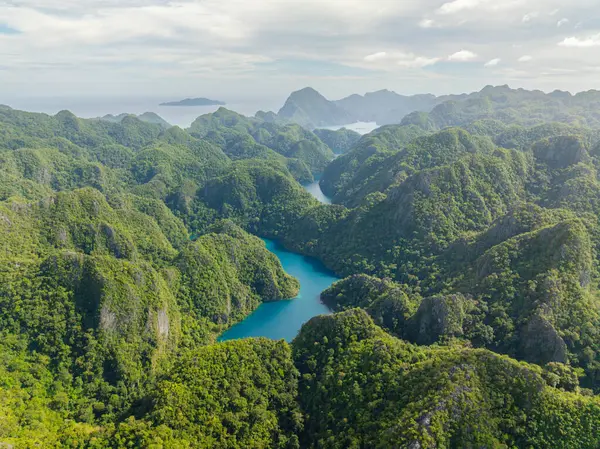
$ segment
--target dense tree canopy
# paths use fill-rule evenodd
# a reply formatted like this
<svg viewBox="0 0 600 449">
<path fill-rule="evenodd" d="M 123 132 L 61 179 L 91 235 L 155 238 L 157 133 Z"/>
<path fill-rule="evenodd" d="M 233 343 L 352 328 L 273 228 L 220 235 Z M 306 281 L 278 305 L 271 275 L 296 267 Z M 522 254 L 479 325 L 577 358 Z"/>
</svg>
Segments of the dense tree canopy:
<svg viewBox="0 0 600 449">
<path fill-rule="evenodd" d="M 198 118 L 188 130 L 170 126 L 151 114 L 84 120 L 65 110 L 53 116 L 0 108 L 0 447 L 113 448 L 460 448 L 464 447 L 593 448 L 600 446 L 600 294 L 599 289 L 600 141 L 597 92 L 572 96 L 489 87 L 474 94 L 452 98 L 410 97 L 391 101 L 419 105 L 405 120 L 360 137 L 349 131 L 308 130 L 293 122 L 296 117 L 312 125 L 318 115 L 335 114 L 338 121 L 348 119 L 348 109 L 363 104 L 365 118 L 377 115 L 369 96 L 333 104 L 309 91 L 295 95 L 280 115 L 265 112 L 249 118 L 225 109 Z M 344 278 L 322 293 L 322 299 L 336 314 L 311 320 L 291 344 L 263 339 L 216 343 L 217 335 L 255 310 L 263 302 L 295 297 L 299 286 L 257 236 L 273 238 L 293 250 L 316 257 Z M 321 204 L 301 187 L 322 173 L 321 186 L 335 204 Z"/>
</svg>

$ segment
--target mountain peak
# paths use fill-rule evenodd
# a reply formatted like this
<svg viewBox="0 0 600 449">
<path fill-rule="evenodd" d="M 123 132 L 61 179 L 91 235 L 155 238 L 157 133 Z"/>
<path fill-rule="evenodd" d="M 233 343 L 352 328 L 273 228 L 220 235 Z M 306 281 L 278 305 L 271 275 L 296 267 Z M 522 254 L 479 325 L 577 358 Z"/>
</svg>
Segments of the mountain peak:
<svg viewBox="0 0 600 449">
<path fill-rule="evenodd" d="M 314 88 L 310 87 L 306 87 L 299 90 L 295 91 L 290 94 L 290 98 L 295 97 L 302 97 L 309 96 L 321 98 L 326 100 L 326 98 L 316 90 Z"/>
<path fill-rule="evenodd" d="M 295 122 L 307 128 L 311 128 L 333 124 L 338 125 L 342 125 L 354 122 L 348 113 L 334 102 L 328 100 L 316 90 L 310 87 L 307 87 L 300 90 L 293 92 L 288 98 L 278 114 L 282 118 Z"/>
</svg>

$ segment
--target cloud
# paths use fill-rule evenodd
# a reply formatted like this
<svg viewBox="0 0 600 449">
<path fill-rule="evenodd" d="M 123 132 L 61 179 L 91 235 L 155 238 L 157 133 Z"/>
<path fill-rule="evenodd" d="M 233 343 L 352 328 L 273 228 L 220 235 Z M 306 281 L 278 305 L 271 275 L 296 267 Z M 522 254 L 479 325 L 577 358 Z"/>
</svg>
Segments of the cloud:
<svg viewBox="0 0 600 449">
<path fill-rule="evenodd" d="M 449 14 L 455 14 L 466 10 L 470 10 L 474 9 L 487 2 L 489 0 L 455 0 L 442 4 L 436 11 L 436 13 L 444 15 Z"/>
<path fill-rule="evenodd" d="M 278 91 L 284 94 L 308 84 L 324 89 L 324 94 L 335 98 L 337 92 L 348 93 L 387 88 L 413 93 L 430 91 L 440 93 L 472 90 L 491 82 L 510 83 L 512 79 L 531 80 L 529 86 L 543 88 L 545 80 L 537 76 L 554 68 L 571 68 L 580 72 L 565 72 L 553 78 L 550 87 L 574 90 L 584 86 L 597 87 L 598 79 L 582 72 L 586 66 L 600 67 L 600 51 L 573 51 L 573 47 L 596 47 L 600 40 L 593 28 L 598 0 L 414 0 L 391 1 L 347 0 L 341 1 L 297 0 L 0 0 L 0 63 L 4 69 L 0 74 L 0 96 L 72 93 L 72 86 L 79 86 L 79 91 L 102 94 L 120 89 L 126 93 L 179 93 L 203 96 L 197 89 L 222 89 L 229 96 Z M 535 64 L 520 64 L 517 59 L 526 53 L 535 56 Z M 564 35 L 557 34 L 579 22 L 583 29 Z M 557 30 L 559 18 L 570 19 Z M 331 78 L 333 66 L 337 82 L 323 80 Z M 525 27 L 521 22 L 527 15 L 530 21 Z M 436 70 L 420 70 L 434 65 Z M 237 80 L 229 86 L 226 80 Z"/>
<path fill-rule="evenodd" d="M 476 53 L 466 50 L 462 50 L 448 56 L 448 60 L 451 61 L 463 62 L 470 61 L 478 57 Z"/>
<path fill-rule="evenodd" d="M 396 64 L 401 67 L 412 68 L 421 68 L 433 65 L 441 59 L 439 58 L 415 57 L 414 55 L 410 55 L 410 57 L 404 59 L 400 59 Z"/>
<path fill-rule="evenodd" d="M 387 58 L 387 53 L 385 52 L 376 52 L 378 53 L 371 54 L 364 57 L 364 61 L 371 62 L 383 60 Z"/>
<path fill-rule="evenodd" d="M 561 18 L 557 23 L 557 27 L 560 27 L 568 23 L 569 21 L 569 19 L 565 18 Z"/>
<path fill-rule="evenodd" d="M 599 34 L 593 35 L 589 37 L 581 39 L 581 38 L 573 37 L 565 38 L 561 43 L 560 41 L 559 46 L 567 47 L 582 48 L 588 48 L 600 46 L 600 32 Z"/>
<path fill-rule="evenodd" d="M 538 17 L 539 13 L 537 12 L 530 12 L 526 14 L 525 14 L 522 19 L 522 22 L 525 23 L 531 22 L 532 20 Z"/>
<path fill-rule="evenodd" d="M 435 22 L 433 20 L 429 19 L 424 19 L 419 22 L 419 26 L 422 28 L 432 28 L 435 24 Z"/>
<path fill-rule="evenodd" d="M 484 64 L 484 67 L 493 67 L 498 65 L 501 61 L 501 59 L 499 58 L 495 58 L 491 60 Z"/>
<path fill-rule="evenodd" d="M 374 62 L 384 63 L 393 62 L 395 66 L 405 68 L 421 68 L 433 65 L 441 59 L 439 58 L 432 58 L 423 56 L 419 56 L 411 52 L 385 52 L 381 51 L 364 57 L 364 61 L 373 63 Z"/>
<path fill-rule="evenodd" d="M 518 62 L 528 62 L 532 60 L 533 59 L 532 56 L 528 55 L 525 55 L 518 58 Z"/>
</svg>

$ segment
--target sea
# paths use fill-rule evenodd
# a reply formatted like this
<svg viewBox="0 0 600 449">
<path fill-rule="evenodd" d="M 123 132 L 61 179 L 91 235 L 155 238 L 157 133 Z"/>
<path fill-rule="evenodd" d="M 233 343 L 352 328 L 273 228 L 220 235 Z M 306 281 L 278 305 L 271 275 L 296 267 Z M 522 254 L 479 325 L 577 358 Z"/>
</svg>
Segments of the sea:
<svg viewBox="0 0 600 449">
<path fill-rule="evenodd" d="M 154 112 L 171 124 L 187 129 L 195 119 L 202 115 L 216 111 L 221 106 L 159 106 L 161 102 L 172 101 L 178 101 L 184 98 L 170 98 L 110 97 L 93 98 L 73 97 L 43 97 L 41 98 L 20 98 L 4 100 L 0 97 L 0 104 L 6 104 L 13 108 L 33 112 L 40 112 L 53 115 L 62 110 L 68 110 L 77 116 L 83 118 L 92 118 L 101 117 L 108 114 L 117 115 L 123 113 L 127 113 L 139 115 L 145 112 Z M 244 115 L 252 116 L 259 110 L 268 110 L 280 107 L 267 101 L 262 104 L 258 101 L 250 100 L 243 102 L 234 102 L 223 106 Z"/>
<path fill-rule="evenodd" d="M 123 113 L 139 115 L 145 112 L 153 112 L 157 114 L 169 123 L 187 129 L 197 117 L 216 111 L 220 106 L 160 106 L 160 102 L 177 101 L 184 98 L 162 97 L 32 97 L 24 98 L 0 98 L 0 104 L 5 104 L 15 109 L 33 112 L 39 112 L 53 115 L 62 110 L 68 110 L 77 116 L 83 118 L 97 118 L 108 114 L 117 115 Z M 224 107 L 247 116 L 253 116 L 258 111 L 277 111 L 284 102 L 280 99 L 260 98 L 228 102 Z M 330 127 L 326 129 L 338 129 L 343 127 L 354 130 L 361 134 L 366 134 L 377 127 L 376 123 L 359 122 L 335 127 Z"/>
</svg>

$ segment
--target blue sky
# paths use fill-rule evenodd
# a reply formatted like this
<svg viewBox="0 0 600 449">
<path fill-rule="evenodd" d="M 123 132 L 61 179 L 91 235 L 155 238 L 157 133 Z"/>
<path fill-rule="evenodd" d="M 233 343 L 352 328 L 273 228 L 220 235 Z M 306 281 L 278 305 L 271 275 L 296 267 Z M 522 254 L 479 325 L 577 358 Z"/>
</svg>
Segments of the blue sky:
<svg viewBox="0 0 600 449">
<path fill-rule="evenodd" d="M 165 97 L 213 96 L 231 100 L 256 96 L 283 97 L 293 90 L 312 85 L 331 99 L 386 88 L 405 94 L 430 92 L 435 94 L 469 92 L 490 84 L 508 84 L 515 87 L 580 91 L 600 87 L 600 9 L 596 0 L 281 0 L 0 0 L 0 100 L 22 96 L 149 95 Z"/>
</svg>

